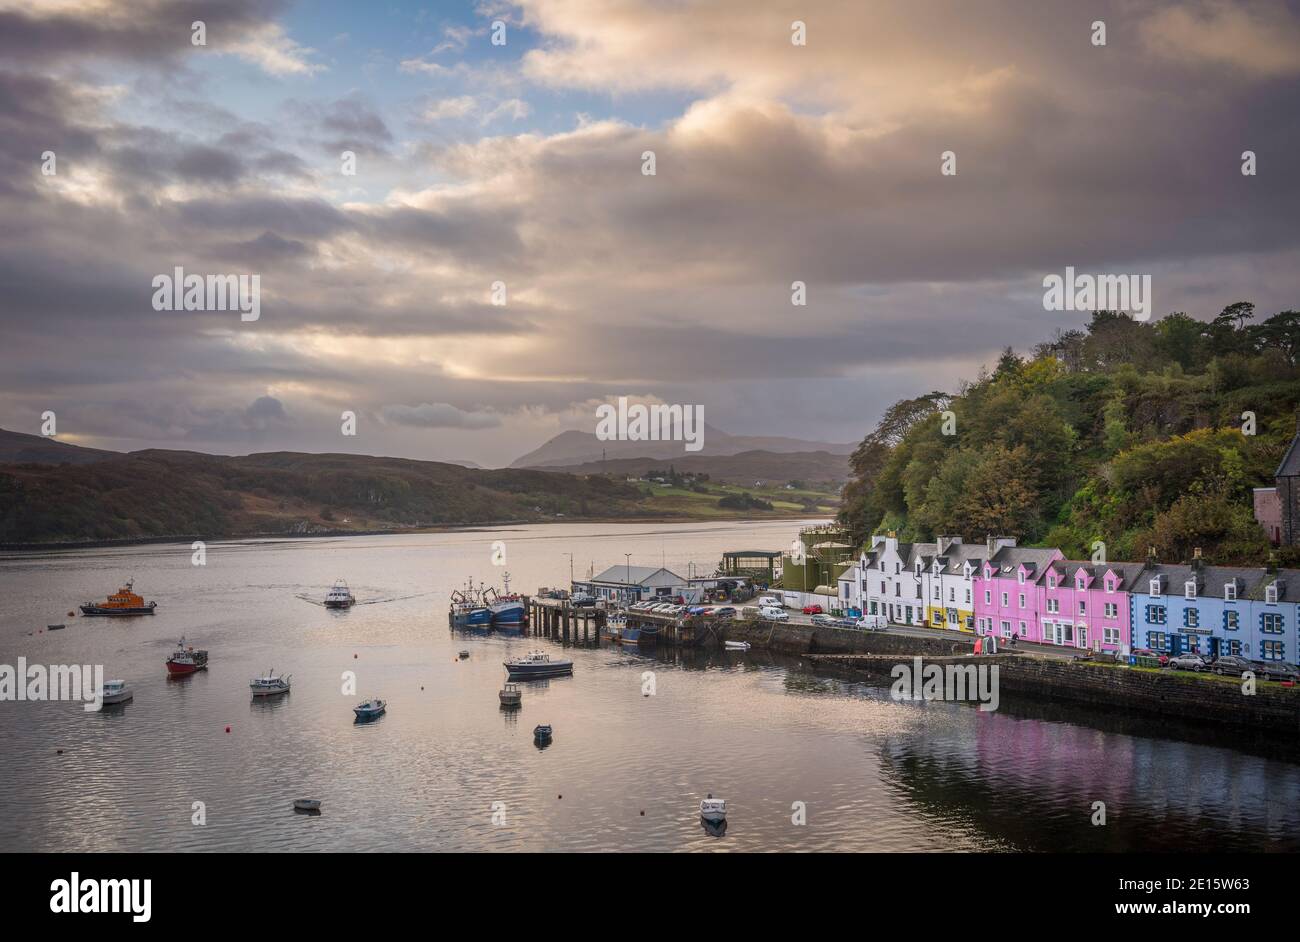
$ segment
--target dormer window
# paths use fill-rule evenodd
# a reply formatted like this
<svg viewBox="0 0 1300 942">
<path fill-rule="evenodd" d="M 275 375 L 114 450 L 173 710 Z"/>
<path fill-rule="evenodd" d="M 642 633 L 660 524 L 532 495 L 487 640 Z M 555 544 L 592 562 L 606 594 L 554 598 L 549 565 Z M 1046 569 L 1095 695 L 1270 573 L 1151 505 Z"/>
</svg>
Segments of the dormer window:
<svg viewBox="0 0 1300 942">
<path fill-rule="evenodd" d="M 1076 588 L 1079 590 L 1083 590 L 1085 587 L 1085 580 L 1081 575 L 1076 582 Z"/>
<path fill-rule="evenodd" d="M 1018 581 L 1021 585 L 1025 583 L 1025 574 L 1023 570 L 1018 572 Z"/>
<path fill-rule="evenodd" d="M 1185 598 L 1190 599 L 1196 599 L 1196 584 L 1195 580 L 1189 580 L 1185 582 Z"/>
<path fill-rule="evenodd" d="M 1265 600 L 1267 604 L 1277 604 L 1278 598 L 1278 586 L 1276 581 L 1266 587 L 1265 594 Z"/>
<path fill-rule="evenodd" d="M 1107 578 L 1105 581 L 1105 589 L 1108 594 L 1114 592 L 1114 588 L 1115 584 L 1113 579 Z"/>
<path fill-rule="evenodd" d="M 1048 589 L 1056 589 L 1056 578 L 1052 575 L 1048 575 Z"/>
<path fill-rule="evenodd" d="M 1157 597 L 1161 595 L 1161 580 L 1158 578 L 1154 578 L 1150 580 L 1149 589 L 1150 590 L 1149 594 Z"/>
<path fill-rule="evenodd" d="M 1226 601 L 1235 601 L 1237 598 L 1237 587 L 1235 582 L 1230 582 L 1225 585 L 1225 593 L 1224 597 Z"/>
</svg>

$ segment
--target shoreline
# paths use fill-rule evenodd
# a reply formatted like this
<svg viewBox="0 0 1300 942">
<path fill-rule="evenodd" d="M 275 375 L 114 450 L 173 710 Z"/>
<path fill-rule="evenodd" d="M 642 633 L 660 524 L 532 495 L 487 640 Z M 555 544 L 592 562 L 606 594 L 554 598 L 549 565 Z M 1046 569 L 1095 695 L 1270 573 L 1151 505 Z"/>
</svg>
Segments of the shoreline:
<svg viewBox="0 0 1300 942">
<path fill-rule="evenodd" d="M 0 553 L 51 550 L 95 549 L 158 544 L 203 542 L 233 542 L 251 540 L 296 540 L 332 538 L 352 536 L 378 536 L 457 532 L 503 527 L 576 523 L 586 524 L 707 523 L 752 523 L 823 519 L 803 513 L 775 513 L 759 517 L 721 514 L 701 517 L 681 514 L 608 517 L 584 517 L 533 519 L 509 519 L 460 524 L 356 530 L 327 530 L 299 533 L 274 531 L 216 535 L 192 534 L 175 534 L 163 536 L 50 542 L 0 542 Z"/>
</svg>

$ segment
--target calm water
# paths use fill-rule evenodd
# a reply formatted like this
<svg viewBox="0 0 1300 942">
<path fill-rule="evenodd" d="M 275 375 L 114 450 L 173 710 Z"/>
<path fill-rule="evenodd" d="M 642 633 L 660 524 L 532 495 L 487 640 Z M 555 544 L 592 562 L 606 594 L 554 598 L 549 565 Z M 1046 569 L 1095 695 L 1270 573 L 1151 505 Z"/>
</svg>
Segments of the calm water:
<svg viewBox="0 0 1300 942">
<path fill-rule="evenodd" d="M 410 536 L 209 544 L 206 568 L 191 566 L 189 545 L 0 556 L 0 663 L 101 663 L 135 688 L 135 702 L 101 714 L 86 714 L 77 703 L 0 702 L 0 850 L 807 850 L 1300 849 L 1300 764 L 1272 748 L 1194 733 L 1157 739 L 1152 724 L 1082 718 L 1070 709 L 1006 703 L 994 714 L 952 704 L 895 703 L 879 688 L 814 672 L 805 662 L 766 655 L 572 648 L 575 676 L 525 686 L 523 710 L 508 715 L 497 707 L 505 659 L 548 641 L 450 632 L 446 620 L 447 594 L 470 576 L 492 581 L 491 543 L 504 539 L 515 589 L 567 584 L 571 551 L 578 572 L 624 562 L 712 571 L 724 549 L 783 548 L 797 523 L 677 525 L 554 525 Z M 76 603 L 101 598 L 127 578 L 160 605 L 156 616 L 122 620 L 66 618 Z M 169 682 L 162 664 L 180 635 L 212 652 L 209 672 Z M 293 692 L 273 702 L 250 702 L 248 679 L 271 666 L 293 674 Z M 708 791 L 728 799 L 729 828 L 722 838 L 704 833 L 697 802 Z M 365 605 L 331 613 L 296 596 L 320 596 L 341 576 Z M 369 725 L 354 725 L 350 706 L 371 693 L 389 700 L 388 715 Z M 293 814 L 291 800 L 308 794 L 325 800 L 319 817 Z M 539 722 L 555 726 L 554 745 L 538 751 L 530 731 Z M 1089 823 L 1092 801 L 1106 801 L 1109 824 Z M 358 696 L 340 693 L 344 670 L 358 675 Z M 657 695 L 642 696 L 642 674 L 654 671 Z M 807 825 L 790 823 L 795 801 L 807 805 Z M 196 800 L 206 804 L 206 825 L 190 823 Z M 505 826 L 493 824 L 493 802 L 504 802 Z M 67 621 L 66 631 L 42 632 L 47 623 Z"/>
</svg>

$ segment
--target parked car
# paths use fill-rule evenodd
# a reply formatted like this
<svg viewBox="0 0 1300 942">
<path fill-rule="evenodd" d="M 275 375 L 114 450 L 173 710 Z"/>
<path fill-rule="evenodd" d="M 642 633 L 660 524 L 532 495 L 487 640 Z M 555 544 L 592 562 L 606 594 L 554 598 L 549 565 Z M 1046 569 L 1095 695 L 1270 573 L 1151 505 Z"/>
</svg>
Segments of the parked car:
<svg viewBox="0 0 1300 942">
<path fill-rule="evenodd" d="M 813 625 L 825 627 L 831 627 L 837 621 L 828 615 L 820 613 L 813 614 L 811 621 Z"/>
<path fill-rule="evenodd" d="M 1176 669 L 1198 671 L 1205 670 L 1207 666 L 1205 660 L 1199 655 L 1191 653 L 1183 653 L 1169 659 L 1168 664 L 1169 668 Z"/>
<path fill-rule="evenodd" d="M 1131 652 L 1134 656 L 1156 658 L 1162 668 L 1168 665 L 1169 658 L 1167 654 L 1146 648 L 1134 648 Z"/>
<path fill-rule="evenodd" d="M 1300 671 L 1293 665 L 1283 662 L 1268 662 L 1255 661 L 1252 668 L 1260 679 L 1278 681 L 1300 681 Z"/>
<path fill-rule="evenodd" d="M 852 627 L 861 630 L 875 631 L 878 630 L 886 630 L 888 626 L 888 622 L 886 617 L 882 615 L 865 615 L 853 622 Z"/>
<path fill-rule="evenodd" d="M 733 618 L 737 616 L 737 611 L 734 607 L 728 606 L 723 606 L 714 610 L 713 615 L 718 618 Z"/>
<path fill-rule="evenodd" d="M 802 614 L 809 615 L 821 614 L 825 611 L 820 604 L 811 604 L 803 607 L 802 610 Z"/>
<path fill-rule="evenodd" d="M 782 608 L 783 606 L 781 601 L 771 595 L 758 598 L 755 603 L 757 605 L 761 608 L 763 607 Z"/>
<path fill-rule="evenodd" d="M 761 617 L 765 619 L 780 622 L 789 620 L 789 615 L 784 609 L 771 606 L 766 606 L 760 609 Z"/>
<path fill-rule="evenodd" d="M 1214 673 L 1220 675 L 1228 674 L 1239 675 L 1248 671 L 1259 674 L 1260 670 L 1257 664 L 1244 657 L 1233 655 L 1221 655 L 1209 664 L 1209 669 Z"/>
<path fill-rule="evenodd" d="M 834 618 L 833 623 L 834 627 L 841 628 L 852 629 L 856 627 L 858 619 L 846 617 Z"/>
<path fill-rule="evenodd" d="M 573 607 L 595 607 L 597 600 L 593 596 L 583 593 L 579 593 L 572 596 L 570 600 Z"/>
</svg>

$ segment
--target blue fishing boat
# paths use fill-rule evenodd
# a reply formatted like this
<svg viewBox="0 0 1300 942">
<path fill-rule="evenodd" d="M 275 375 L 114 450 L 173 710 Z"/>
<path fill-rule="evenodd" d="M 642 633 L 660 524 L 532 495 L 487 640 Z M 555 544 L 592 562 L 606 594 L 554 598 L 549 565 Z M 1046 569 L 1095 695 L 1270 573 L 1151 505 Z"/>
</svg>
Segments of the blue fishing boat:
<svg viewBox="0 0 1300 942">
<path fill-rule="evenodd" d="M 369 721 L 377 718 L 386 712 L 386 701 L 377 698 L 373 698 L 365 701 L 353 708 L 355 716 L 357 721 L 362 722 Z"/>
<path fill-rule="evenodd" d="M 471 579 L 464 590 L 453 591 L 450 598 L 449 615 L 449 622 L 452 628 L 491 628 L 493 620 L 493 614 L 485 597 L 485 591 L 481 585 L 476 589 Z"/>
</svg>

